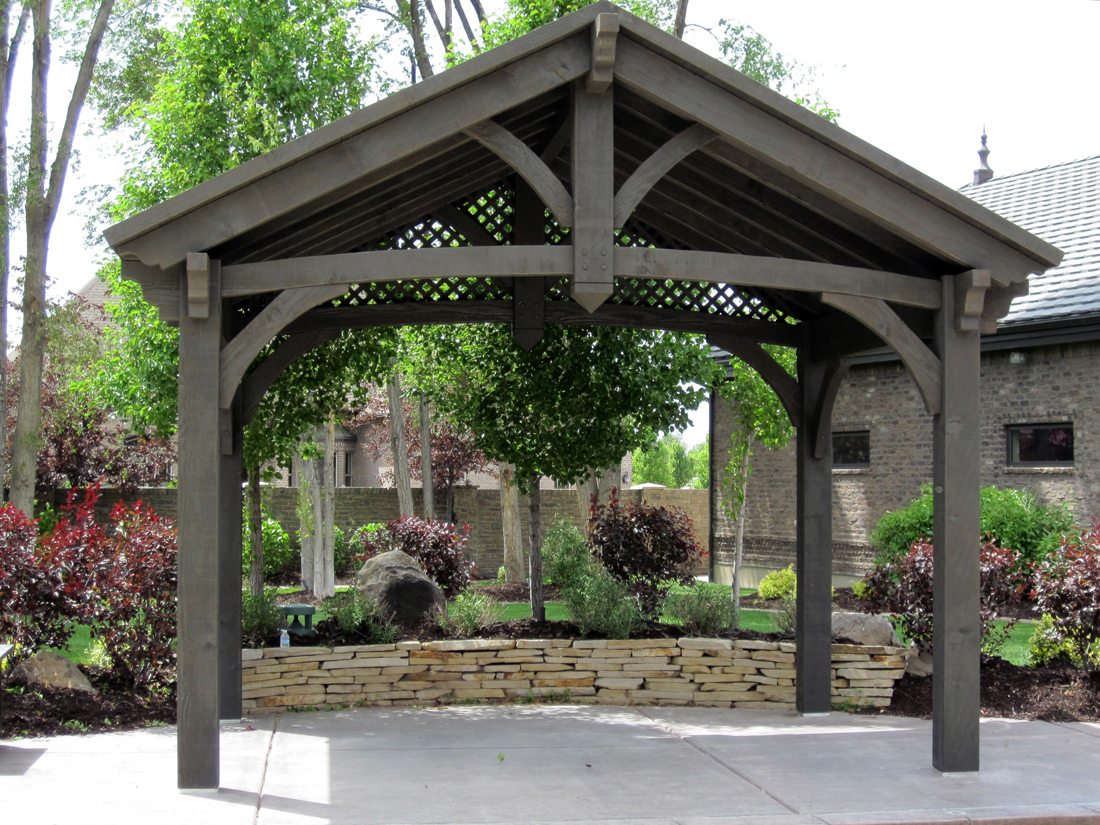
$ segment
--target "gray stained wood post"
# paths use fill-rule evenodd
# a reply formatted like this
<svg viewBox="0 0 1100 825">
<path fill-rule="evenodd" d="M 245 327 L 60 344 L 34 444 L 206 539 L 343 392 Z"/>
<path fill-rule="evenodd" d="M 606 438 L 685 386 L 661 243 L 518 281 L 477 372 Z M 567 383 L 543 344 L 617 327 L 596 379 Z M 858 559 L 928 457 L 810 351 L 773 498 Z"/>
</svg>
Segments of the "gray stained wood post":
<svg viewBox="0 0 1100 825">
<path fill-rule="evenodd" d="M 243 716 L 241 670 L 241 622 L 242 520 L 243 490 L 242 427 L 240 421 L 240 404 L 238 399 L 231 410 L 220 410 L 220 449 L 219 474 L 220 494 L 219 549 L 218 641 L 219 655 L 219 719 L 239 719 Z"/>
<path fill-rule="evenodd" d="M 531 278 L 514 278 L 513 283 L 513 338 L 522 349 L 529 350 L 543 338 L 545 323 L 545 278 L 535 277 Z M 515 213 L 514 220 L 516 245 L 537 246 L 545 243 L 545 227 L 546 221 L 544 205 L 527 182 L 517 175 L 515 181 Z"/>
<path fill-rule="evenodd" d="M 954 277 L 943 277 L 943 307 L 936 317 L 935 342 L 943 367 L 941 412 L 933 418 L 934 587 L 933 591 L 933 766 L 944 773 L 978 771 L 980 759 L 980 605 L 979 537 L 980 533 L 980 331 L 958 331 Z"/>
<path fill-rule="evenodd" d="M 574 85 L 573 100 L 574 109 L 572 153 L 573 224 L 571 235 L 574 255 L 574 275 L 571 293 L 571 299 L 592 313 L 611 296 L 614 290 L 615 256 L 614 225 L 614 160 L 612 87 L 597 93 L 586 91 L 583 81 Z"/>
<path fill-rule="evenodd" d="M 182 789 L 213 789 L 219 786 L 219 551 L 222 510 L 219 494 L 221 483 L 220 415 L 218 402 L 221 330 L 220 263 L 202 254 L 189 254 L 181 291 L 181 315 L 179 323 L 179 412 L 178 419 L 179 485 L 178 500 L 177 669 L 178 709 L 178 787 Z"/>
<path fill-rule="evenodd" d="M 803 714 L 823 714 L 831 711 L 831 590 L 832 556 L 832 461 L 831 447 L 819 458 L 815 451 L 816 429 L 829 426 L 831 412 L 826 406 L 816 421 L 812 412 L 820 409 L 819 400 L 825 391 L 829 362 L 814 355 L 806 343 L 798 350 L 798 379 L 801 392 L 801 414 L 797 423 L 796 518 L 796 567 L 798 583 L 796 594 L 796 710 Z"/>
</svg>

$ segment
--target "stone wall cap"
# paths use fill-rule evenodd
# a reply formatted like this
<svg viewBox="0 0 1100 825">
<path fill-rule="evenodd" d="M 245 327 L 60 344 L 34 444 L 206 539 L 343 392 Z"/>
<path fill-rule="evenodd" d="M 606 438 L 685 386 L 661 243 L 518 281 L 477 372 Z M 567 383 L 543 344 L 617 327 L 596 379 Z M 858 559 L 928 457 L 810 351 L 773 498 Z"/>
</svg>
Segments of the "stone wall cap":
<svg viewBox="0 0 1100 825">
<path fill-rule="evenodd" d="M 516 640 L 484 639 L 475 639 L 473 640 L 460 640 L 432 641 L 423 643 L 422 649 L 428 651 L 467 651 L 490 650 L 504 650 L 516 648 Z"/>
</svg>

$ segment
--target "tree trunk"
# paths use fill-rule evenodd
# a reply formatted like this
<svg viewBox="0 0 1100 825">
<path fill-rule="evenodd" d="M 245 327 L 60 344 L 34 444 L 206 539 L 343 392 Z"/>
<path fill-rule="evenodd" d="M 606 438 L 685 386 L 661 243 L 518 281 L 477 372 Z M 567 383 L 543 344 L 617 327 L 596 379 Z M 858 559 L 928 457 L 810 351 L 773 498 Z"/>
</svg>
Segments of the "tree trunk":
<svg viewBox="0 0 1100 825">
<path fill-rule="evenodd" d="M 7 312 L 9 297 L 11 219 L 7 127 L 7 118 L 11 96 L 11 88 L 18 52 L 30 15 L 30 5 L 23 5 L 14 33 L 8 41 L 11 5 L 11 0 L 4 0 L 0 9 L 0 505 L 6 499 L 7 455 L 8 359 L 8 329 Z"/>
<path fill-rule="evenodd" d="M 314 467 L 315 459 L 303 459 L 298 488 L 298 503 L 301 581 L 304 589 L 311 592 L 311 587 L 314 577 L 314 564 L 315 556 L 314 543 L 317 529 L 313 499 L 315 471 Z"/>
<path fill-rule="evenodd" d="M 392 378 L 387 382 L 388 397 L 390 410 L 391 446 L 395 487 L 398 495 L 399 511 L 401 518 L 407 518 L 415 515 L 412 497 L 408 465 L 408 457 L 404 427 L 403 404 L 399 373 L 395 371 Z"/>
<path fill-rule="evenodd" d="M 434 480 L 431 450 L 431 427 L 430 406 L 425 395 L 420 393 L 420 428 L 421 450 L 421 466 L 424 519 L 430 521 L 435 520 L 434 491 Z"/>
<path fill-rule="evenodd" d="M 678 38 L 682 39 L 685 31 L 689 0 L 678 0 L 677 10 L 675 18 L 674 29 L 674 35 Z"/>
<path fill-rule="evenodd" d="M 537 621 L 544 622 L 546 617 L 543 592 L 540 517 L 541 497 L 539 485 L 541 477 L 535 473 L 531 478 L 531 488 L 528 495 L 529 521 L 530 581 L 530 598 L 533 618 Z"/>
<path fill-rule="evenodd" d="M 523 541 L 520 514 L 520 499 L 519 490 L 515 483 L 515 466 L 511 464 L 502 464 L 500 470 L 500 482 L 501 498 L 505 579 L 506 583 L 519 583 L 525 580 L 526 565 L 524 563 L 522 549 Z"/>
<path fill-rule="evenodd" d="M 250 594 L 257 599 L 263 596 L 264 582 L 264 553 L 262 533 L 262 509 L 260 475 L 260 467 L 248 467 L 247 476 L 249 511 L 248 521 L 250 548 Z"/>
<path fill-rule="evenodd" d="M 421 16 L 419 0 L 408 0 L 409 16 L 409 31 L 412 42 L 414 59 L 422 80 L 431 77 L 433 73 L 426 45 Z"/>
<path fill-rule="evenodd" d="M 11 502 L 28 515 L 33 515 L 36 463 L 41 421 L 41 382 L 45 341 L 45 288 L 48 244 L 70 161 L 77 122 L 89 89 L 100 46 L 115 0 L 102 0 L 90 31 L 62 128 L 58 136 L 56 153 L 47 179 L 47 94 L 50 57 L 50 0 L 32 0 L 34 40 L 31 76 L 31 116 L 27 173 L 26 214 L 26 262 L 24 275 L 23 324 L 21 344 L 21 389 L 12 444 L 11 473 Z"/>
<path fill-rule="evenodd" d="M 736 523 L 735 538 L 734 568 L 732 578 L 732 596 L 734 607 L 735 626 L 740 626 L 740 596 L 744 542 L 745 512 L 747 501 L 748 475 L 754 439 L 749 433 L 747 447 L 742 457 L 740 472 L 743 482 L 740 507 Z"/>
<path fill-rule="evenodd" d="M 320 526 L 319 557 L 314 567 L 315 586 L 311 591 L 320 598 L 329 598 L 335 594 L 334 546 L 335 482 L 335 419 L 330 419 L 325 428 L 324 457 L 321 466 Z"/>
</svg>

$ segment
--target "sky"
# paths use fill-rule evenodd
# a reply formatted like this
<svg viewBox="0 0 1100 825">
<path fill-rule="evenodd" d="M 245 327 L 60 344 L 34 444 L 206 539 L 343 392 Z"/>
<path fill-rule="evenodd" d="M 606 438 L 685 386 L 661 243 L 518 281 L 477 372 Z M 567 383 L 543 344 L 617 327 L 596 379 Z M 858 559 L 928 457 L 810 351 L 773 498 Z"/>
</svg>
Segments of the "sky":
<svg viewBox="0 0 1100 825">
<path fill-rule="evenodd" d="M 817 91 L 840 115 L 839 126 L 954 189 L 971 181 L 983 128 L 988 135 L 989 163 L 998 177 L 1100 153 L 1100 0 L 981 0 L 922 0 L 918 3 L 885 0 L 690 0 L 686 40 L 704 51 L 716 52 L 715 31 L 721 18 L 748 25 L 769 39 L 780 53 L 812 70 Z M 60 296 L 91 279 L 106 250 L 84 245 L 88 207 L 80 203 L 82 193 L 89 185 L 110 183 L 119 171 L 114 150 L 83 135 L 78 141 L 81 162 L 68 181 L 50 251 L 51 295 Z M 17 106 L 26 86 L 16 80 L 10 127 L 16 133 L 25 127 L 26 113 Z M 707 416 L 703 409 L 684 438 L 690 446 L 705 437 Z M 63 106 L 67 96 L 55 90 L 52 103 Z M 488 0 L 488 9 L 503 5 L 499 0 Z"/>
</svg>

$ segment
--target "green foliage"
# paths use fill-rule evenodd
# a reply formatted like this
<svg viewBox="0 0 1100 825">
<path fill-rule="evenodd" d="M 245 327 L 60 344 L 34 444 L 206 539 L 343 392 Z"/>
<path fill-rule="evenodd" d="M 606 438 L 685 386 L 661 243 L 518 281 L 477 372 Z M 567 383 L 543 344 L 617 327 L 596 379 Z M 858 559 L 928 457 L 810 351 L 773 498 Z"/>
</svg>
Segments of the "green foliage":
<svg viewBox="0 0 1100 825">
<path fill-rule="evenodd" d="M 273 579 L 293 574 L 299 569 L 300 556 L 298 551 L 292 544 L 288 533 L 277 520 L 265 513 L 262 518 L 261 527 L 263 542 L 264 579 Z M 248 577 L 251 563 L 251 545 L 247 521 L 243 524 L 242 535 L 242 575 Z"/>
<path fill-rule="evenodd" d="M 339 593 L 335 596 L 325 601 L 324 606 L 341 633 L 349 637 L 356 637 L 365 644 L 390 644 L 397 640 L 399 632 L 387 617 L 382 614 L 375 603 L 354 589 Z"/>
<path fill-rule="evenodd" d="M 584 536 L 571 520 L 559 517 L 551 526 L 545 535 L 542 547 L 545 578 L 547 582 L 563 588 L 570 588 L 577 584 L 589 573 L 594 561 L 591 551 Z"/>
<path fill-rule="evenodd" d="M 470 589 L 459 594 L 449 603 L 444 621 L 445 628 L 453 635 L 461 637 L 472 637 L 485 628 L 500 621 L 501 612 L 494 599 L 486 594 Z"/>
<path fill-rule="evenodd" d="M 277 603 L 275 588 L 265 587 L 261 596 L 255 596 L 247 589 L 242 592 L 242 605 L 241 622 L 242 642 L 245 646 L 260 647 L 277 634 L 283 623 L 283 619 Z"/>
<path fill-rule="evenodd" d="M 695 489 L 706 489 L 710 487 L 710 435 L 708 434 L 705 441 L 690 448 L 687 454 L 690 470 L 689 486 Z"/>
<path fill-rule="evenodd" d="M 681 438 L 675 435 L 665 435 L 653 445 L 634 450 L 632 457 L 633 461 L 633 484 L 653 483 L 676 489 L 686 486 L 693 480 L 693 465 Z"/>
<path fill-rule="evenodd" d="M 591 4 L 595 0 L 508 0 L 503 11 L 488 20 L 483 29 L 485 48 L 496 47 Z M 674 4 L 668 0 L 622 0 L 617 4 L 626 10 L 662 28 L 669 29 L 675 12 Z"/>
<path fill-rule="evenodd" d="M 623 454 L 651 440 L 653 432 L 686 427 L 690 412 L 703 398 L 706 391 L 685 382 L 709 385 L 715 368 L 700 337 L 624 328 L 547 326 L 543 339 L 528 352 L 515 345 L 508 325 L 484 324 L 410 329 L 406 338 L 404 371 L 415 388 L 427 393 L 442 416 L 475 433 L 478 446 L 490 459 L 516 464 L 516 482 L 525 493 L 540 475 L 571 483 L 586 476 L 591 467 L 607 467 L 619 461 Z"/>
<path fill-rule="evenodd" d="M 981 489 L 981 535 L 989 537 L 1003 547 L 1019 551 L 1023 562 L 1039 562 L 1060 543 L 1060 537 L 1073 529 L 1072 516 L 1064 505 L 1040 505 L 1030 491 L 1010 489 L 988 486 Z M 922 537 L 931 538 L 933 529 L 933 497 L 930 485 L 924 485 L 920 496 L 901 508 L 883 515 L 869 537 L 877 550 L 876 564 L 893 564 L 904 558 L 913 542 Z"/>
<path fill-rule="evenodd" d="M 695 582 L 689 586 L 675 584 L 670 588 L 664 604 L 664 613 L 669 617 L 681 623 L 688 635 L 714 635 L 727 630 L 734 626 L 736 621 L 736 610 L 728 587 L 717 583 Z"/>
<path fill-rule="evenodd" d="M 761 579 L 757 591 L 759 598 L 767 600 L 792 598 L 796 595 L 797 579 L 793 564 L 779 570 L 770 572 Z"/>
<path fill-rule="evenodd" d="M 334 525 L 334 563 L 335 575 L 339 577 L 347 577 L 357 572 L 357 563 L 356 556 L 357 550 L 352 541 L 352 537 L 338 525 Z"/>
<path fill-rule="evenodd" d="M 1075 660 L 1093 667 L 1100 667 L 1100 599 L 1100 521 L 1096 521 L 1090 528 L 1066 537 L 1060 547 L 1038 565 L 1035 587 L 1037 608 L 1052 617 L 1055 630 L 1074 650 Z"/>
<path fill-rule="evenodd" d="M 1080 668 L 1082 661 L 1076 646 L 1060 633 L 1052 614 L 1044 613 L 1036 626 L 1029 645 L 1028 663 L 1033 666 L 1040 666 L 1055 663 L 1071 663 Z"/>
<path fill-rule="evenodd" d="M 602 566 L 594 562 L 583 575 L 562 591 L 562 599 L 572 620 L 577 623 L 582 634 L 590 637 L 616 639 L 629 639 L 643 623 L 643 618 L 637 602 L 627 585 L 611 576 Z"/>
</svg>

